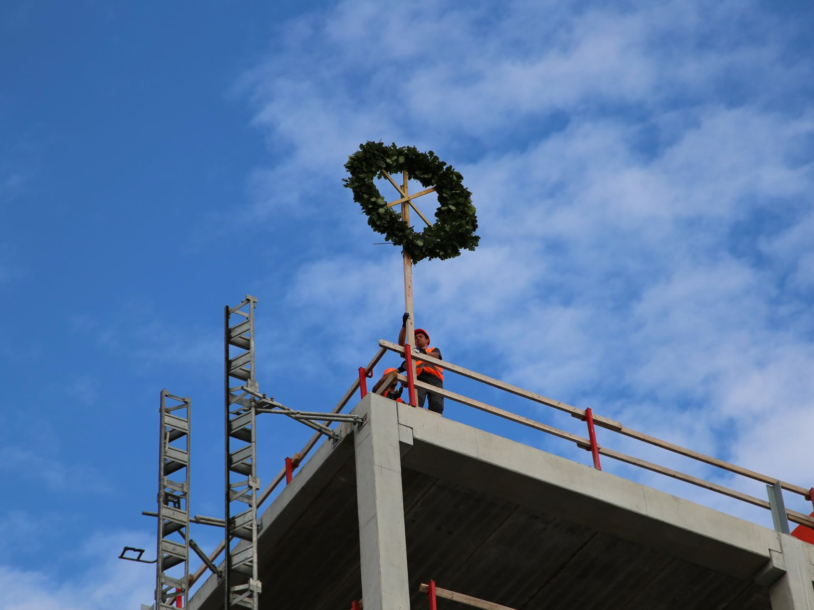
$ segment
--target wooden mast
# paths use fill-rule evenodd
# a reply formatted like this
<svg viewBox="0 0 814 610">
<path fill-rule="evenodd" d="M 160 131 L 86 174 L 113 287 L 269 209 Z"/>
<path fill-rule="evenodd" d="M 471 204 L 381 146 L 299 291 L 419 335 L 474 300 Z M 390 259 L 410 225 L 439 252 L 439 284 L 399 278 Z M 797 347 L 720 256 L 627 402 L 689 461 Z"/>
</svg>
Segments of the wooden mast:
<svg viewBox="0 0 814 610">
<path fill-rule="evenodd" d="M 411 347 L 415 347 L 414 326 L 413 292 L 412 269 L 412 260 L 406 249 L 403 252 L 404 284 L 405 304 L 405 312 L 411 314 L 406 325 L 406 333 L 405 340 Z M 408 174 L 406 170 L 403 171 L 403 180 L 402 197 L 406 199 L 401 205 L 401 211 L 404 222 L 409 226 L 410 224 L 410 207 L 408 178 Z"/>
</svg>

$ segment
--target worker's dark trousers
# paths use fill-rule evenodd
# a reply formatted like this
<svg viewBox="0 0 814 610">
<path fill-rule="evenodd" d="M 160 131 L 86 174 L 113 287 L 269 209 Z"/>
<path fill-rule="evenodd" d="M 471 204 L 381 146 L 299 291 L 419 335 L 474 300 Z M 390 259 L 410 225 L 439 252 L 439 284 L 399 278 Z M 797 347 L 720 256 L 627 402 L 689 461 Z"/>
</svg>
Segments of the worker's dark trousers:
<svg viewBox="0 0 814 610">
<path fill-rule="evenodd" d="M 416 388 L 417 394 L 417 406 L 423 409 L 425 396 L 428 398 L 428 409 L 442 415 L 444 408 L 444 397 L 438 394 L 436 394 L 422 388 Z M 417 377 L 417 379 L 430 385 L 443 389 L 443 381 L 431 374 L 423 373 Z"/>
</svg>

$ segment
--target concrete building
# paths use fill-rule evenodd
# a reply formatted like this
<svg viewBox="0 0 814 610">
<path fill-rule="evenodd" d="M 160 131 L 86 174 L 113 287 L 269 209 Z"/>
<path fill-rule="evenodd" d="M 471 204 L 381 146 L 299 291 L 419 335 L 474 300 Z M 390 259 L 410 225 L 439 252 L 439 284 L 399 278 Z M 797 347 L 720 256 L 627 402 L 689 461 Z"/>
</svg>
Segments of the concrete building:
<svg viewBox="0 0 814 610">
<path fill-rule="evenodd" d="M 342 424 L 343 440 L 323 443 L 263 513 L 258 543 L 261 608 L 279 610 L 349 610 L 353 601 L 363 599 L 364 610 L 421 610 L 429 600 L 418 588 L 433 579 L 440 587 L 520 610 L 600 609 L 617 610 L 695 609 L 758 610 L 814 610 L 814 546 L 792 537 L 630 481 L 370 393 L 356 407 L 353 413 L 366 417 L 363 425 Z M 192 610 L 223 609 L 223 588 L 211 574 L 189 602 Z M 448 600 L 439 600 L 439 608 L 465 607 Z"/>
</svg>

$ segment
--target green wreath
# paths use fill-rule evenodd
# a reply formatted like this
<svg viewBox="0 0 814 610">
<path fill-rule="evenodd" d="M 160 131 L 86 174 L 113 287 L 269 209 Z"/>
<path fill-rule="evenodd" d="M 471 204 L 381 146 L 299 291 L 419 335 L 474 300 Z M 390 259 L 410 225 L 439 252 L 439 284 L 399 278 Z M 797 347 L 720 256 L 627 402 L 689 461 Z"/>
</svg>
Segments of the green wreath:
<svg viewBox="0 0 814 610">
<path fill-rule="evenodd" d="M 411 256 L 413 263 L 426 259 L 447 259 L 457 257 L 463 249 L 474 250 L 478 245 L 476 209 L 472 203 L 470 191 L 462 185 L 463 176 L 441 160 L 431 151 L 422 154 L 414 147 L 385 146 L 382 142 L 370 142 L 360 145 L 360 150 L 350 156 L 345 166 L 351 177 L 343 180 L 345 187 L 352 189 L 354 199 L 368 217 L 368 225 L 395 245 L 400 246 Z M 409 177 L 418 181 L 425 187 L 434 186 L 439 205 L 435 213 L 436 222 L 419 232 L 402 220 L 401 214 L 387 207 L 387 202 L 374 183 L 374 177 L 384 178 L 383 170 L 392 175 L 406 170 Z"/>
</svg>

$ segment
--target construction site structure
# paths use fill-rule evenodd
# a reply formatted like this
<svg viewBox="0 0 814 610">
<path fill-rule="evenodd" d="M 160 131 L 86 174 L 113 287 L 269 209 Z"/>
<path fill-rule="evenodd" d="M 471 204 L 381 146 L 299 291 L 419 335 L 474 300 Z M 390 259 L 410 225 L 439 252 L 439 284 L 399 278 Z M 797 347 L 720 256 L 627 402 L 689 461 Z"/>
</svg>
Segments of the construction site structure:
<svg viewBox="0 0 814 610">
<path fill-rule="evenodd" d="M 372 360 L 362 368 L 333 410 L 321 412 L 295 410 L 259 392 L 254 353 L 254 297 L 247 297 L 238 307 L 226 308 L 226 509 L 224 542 L 207 556 L 189 539 L 203 563 L 187 580 L 165 580 L 161 592 L 169 601 L 171 587 L 184 595 L 197 581 L 195 593 L 182 604 L 191 610 L 226 610 L 243 607 L 259 610 L 413 610 L 452 608 L 452 602 L 486 610 L 657 609 L 814 610 L 814 546 L 813 517 L 785 507 L 784 493 L 811 500 L 814 491 L 669 443 L 588 410 L 572 406 L 382 339 Z M 462 408 L 471 408 L 578 446 L 590 455 L 587 465 L 456 421 L 454 408 L 444 417 L 415 407 L 415 388 L 439 393 Z M 412 361 L 418 359 L 451 373 L 502 392 L 583 421 L 586 437 L 414 379 Z M 676 479 L 772 512 L 773 530 L 603 471 L 601 459 L 610 459 Z M 313 428 L 314 434 L 300 451 L 284 460 L 282 469 L 263 489 L 257 477 L 257 415 L 285 415 Z M 767 486 L 764 499 L 603 446 L 602 437 L 613 434 L 660 448 Z M 367 392 L 367 380 L 386 353 L 405 359 L 404 375 L 392 371 L 375 392 Z M 408 403 L 398 403 L 380 395 L 395 378 L 410 389 Z M 181 524 L 183 515 L 162 511 L 159 505 L 159 523 Z M 188 515 L 186 523 L 218 524 L 218 519 Z M 360 398 L 349 412 L 343 412 L 358 393 Z M 790 534 L 789 521 L 801 526 Z"/>
<path fill-rule="evenodd" d="M 225 307 L 225 432 L 226 436 L 225 543 L 226 552 L 223 573 L 224 580 L 225 608 L 240 608 L 259 609 L 258 597 L 262 589 L 258 576 L 257 537 L 257 503 L 260 484 L 257 474 L 256 415 L 251 392 L 258 392 L 255 370 L 254 325 L 255 297 L 248 296 L 237 307 Z M 243 544 L 237 545 L 239 539 Z"/>
<path fill-rule="evenodd" d="M 158 509 L 157 519 L 158 527 L 157 540 L 156 609 L 167 610 L 178 606 L 187 607 L 189 591 L 189 544 L 190 508 L 191 402 L 189 398 L 179 398 L 162 389 L 160 396 L 160 439 Z M 170 572 L 180 567 L 180 574 L 173 576 Z"/>
</svg>

